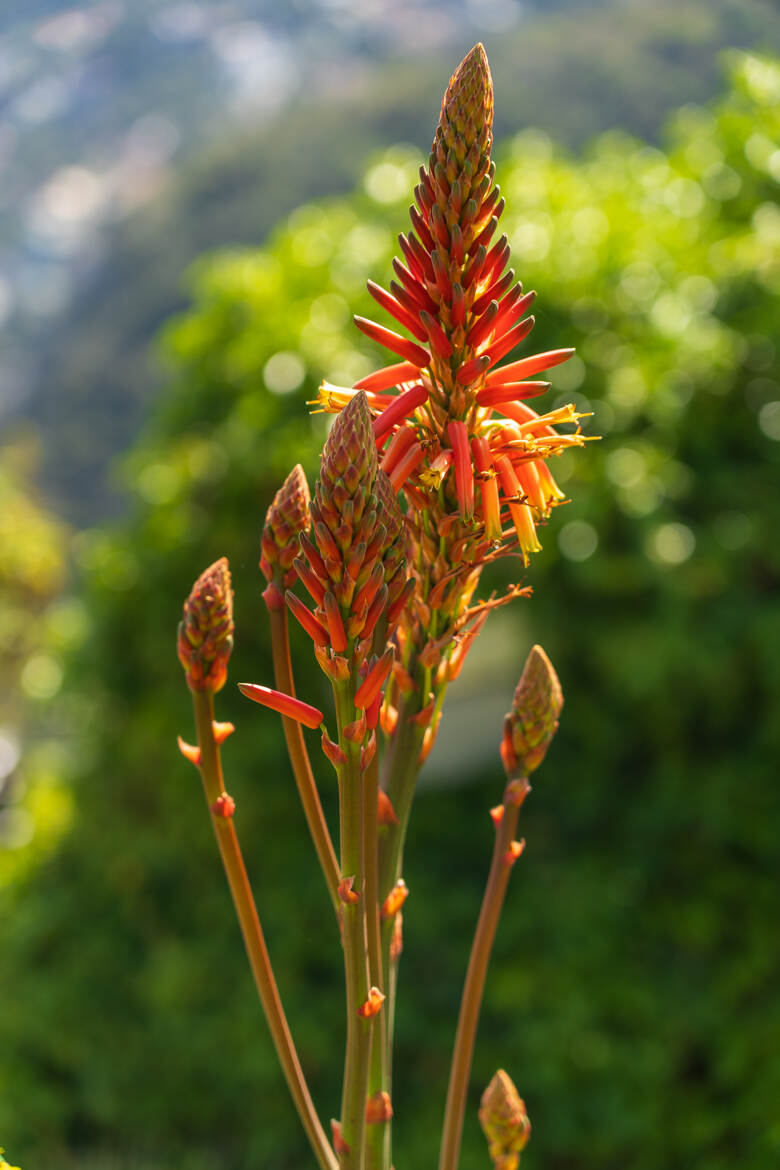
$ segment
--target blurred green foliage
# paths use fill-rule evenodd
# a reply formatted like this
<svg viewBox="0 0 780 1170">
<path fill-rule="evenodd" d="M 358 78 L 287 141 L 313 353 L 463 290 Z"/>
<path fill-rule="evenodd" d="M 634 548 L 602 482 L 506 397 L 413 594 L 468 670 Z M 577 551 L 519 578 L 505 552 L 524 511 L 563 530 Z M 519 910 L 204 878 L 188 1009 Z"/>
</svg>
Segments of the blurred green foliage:
<svg viewBox="0 0 780 1170">
<path fill-rule="evenodd" d="M 31 431 L 23 427 L 0 448 L 0 622 L 0 770 L 0 885 L 18 878 L 44 852 L 52 848 L 69 821 L 70 793 L 61 771 L 63 740 L 50 704 L 62 684 L 63 658 L 79 638 L 83 610 L 76 601 L 63 596 L 70 532 L 64 523 L 44 509 L 32 485 L 39 469 L 39 447 Z M 26 754 L 23 766 L 19 767 L 20 746 L 23 740 L 37 743 Z"/>
<path fill-rule="evenodd" d="M 548 649 L 568 695 L 560 730 L 522 819 L 529 848 L 512 884 L 487 991 L 465 1137 L 463 1170 L 488 1162 L 475 1114 L 479 1093 L 498 1064 L 507 1067 L 526 1099 L 535 1132 L 523 1164 L 548 1170 L 772 1169 L 780 1156 L 780 1021 L 775 882 L 780 682 L 780 498 L 780 381 L 774 335 L 780 272 L 780 67 L 768 58 L 734 56 L 729 93 L 717 107 L 681 109 L 662 151 L 621 134 L 603 135 L 581 161 L 562 154 L 543 133 L 526 131 L 497 157 L 517 275 L 540 291 L 534 349 L 576 343 L 579 357 L 555 371 L 551 402 L 577 400 L 605 439 L 555 468 L 574 501 L 554 516 L 529 573 L 535 596 L 516 608 L 517 669 L 532 639 Z M 300 208 L 264 250 L 227 253 L 202 260 L 192 274 L 193 308 L 165 333 L 172 385 L 125 471 L 137 501 L 133 519 L 119 531 L 81 534 L 74 549 L 87 578 L 88 625 L 51 710 L 75 735 L 74 824 L 57 849 L 1 894 L 4 926 L 0 1026 L 0 1132 L 24 1164 L 58 1170 L 105 1150 L 106 1163 L 219 1170 L 310 1165 L 259 1014 L 194 772 L 175 754 L 175 732 L 190 733 L 191 713 L 172 644 L 180 605 L 199 569 L 226 553 L 236 576 L 238 637 L 231 678 L 269 679 L 271 670 L 256 564 L 264 506 L 295 459 L 314 474 L 324 421 L 303 409 L 322 376 L 348 383 L 379 357 L 350 325 L 350 313 L 367 309 L 366 275 L 386 280 L 418 159 L 400 148 L 377 158 L 355 197 Z M 420 792 L 409 840 L 396 1103 L 397 1165 L 417 1170 L 433 1165 L 458 997 L 490 847 L 489 807 L 501 793 L 498 758 L 458 786 Z M 283 997 L 323 1116 L 338 1111 L 342 1013 L 338 946 L 274 720 L 242 703 L 228 686 L 218 712 L 238 725 L 224 755 Z M 314 702 L 325 693 L 302 637 L 296 643 L 300 691 Z M 331 773 L 321 768 L 325 805 L 333 813 Z"/>
</svg>

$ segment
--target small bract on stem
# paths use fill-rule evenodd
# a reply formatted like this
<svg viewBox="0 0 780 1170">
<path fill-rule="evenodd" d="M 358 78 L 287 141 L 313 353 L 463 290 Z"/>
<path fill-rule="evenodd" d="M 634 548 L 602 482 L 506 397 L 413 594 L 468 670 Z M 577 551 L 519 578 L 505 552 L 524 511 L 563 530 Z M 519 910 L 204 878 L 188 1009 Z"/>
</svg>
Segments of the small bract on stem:
<svg viewBox="0 0 780 1170">
<path fill-rule="evenodd" d="M 477 595 L 484 566 L 510 555 L 525 567 L 541 546 L 539 532 L 564 497 L 548 466 L 560 452 L 586 443 L 574 405 L 536 412 L 528 403 L 550 387 L 537 377 L 572 356 L 566 348 L 500 362 L 528 337 L 534 322 L 528 311 L 534 299 L 508 267 L 510 248 L 497 229 L 504 206 L 491 160 L 493 91 L 485 50 L 477 44 L 450 78 L 428 162 L 422 167 L 389 289 L 368 281 L 374 300 L 408 335 L 361 317 L 354 319 L 361 332 L 393 353 L 394 360 L 348 388 L 322 383 L 317 404 L 335 415 L 312 496 L 300 464 L 292 470 L 269 507 L 262 534 L 260 562 L 271 629 L 274 682 L 239 683 L 245 697 L 280 714 L 302 806 L 337 919 L 345 973 L 345 1051 L 340 1116 L 332 1120 L 330 1141 L 318 1119 L 287 1027 L 235 832 L 236 801 L 224 789 L 220 747 L 233 725 L 214 722 L 214 697 L 226 680 L 233 633 L 231 578 L 224 558 L 201 575 L 186 603 L 177 648 L 194 699 L 197 744 L 178 743 L 184 757 L 201 771 L 212 820 L 263 1007 L 296 1106 L 320 1166 L 329 1170 L 391 1170 L 392 1052 L 404 905 L 410 892 L 403 877 L 404 848 L 417 777 L 435 741 L 446 694 L 493 609 L 531 593 L 524 581 L 513 582 L 502 595 Z M 490 811 L 494 829 L 493 856 L 464 984 L 449 1080 L 439 1170 L 456 1170 L 480 1008 L 493 941 L 512 868 L 524 850 L 516 831 L 531 772 L 540 765 L 554 735 L 562 702 L 561 684 L 539 646 L 530 651 L 499 748 L 508 777 L 502 802 Z M 500 1071 L 485 1093 L 480 1114 L 495 1167 L 513 1170 L 531 1132 L 524 1106 L 506 1073 Z M 296 695 L 290 652 L 288 613 L 311 638 L 313 655 L 331 685 L 332 703 L 316 706 Z M 309 759 L 305 729 L 314 730 L 338 785 L 339 833 L 332 839 Z"/>
</svg>

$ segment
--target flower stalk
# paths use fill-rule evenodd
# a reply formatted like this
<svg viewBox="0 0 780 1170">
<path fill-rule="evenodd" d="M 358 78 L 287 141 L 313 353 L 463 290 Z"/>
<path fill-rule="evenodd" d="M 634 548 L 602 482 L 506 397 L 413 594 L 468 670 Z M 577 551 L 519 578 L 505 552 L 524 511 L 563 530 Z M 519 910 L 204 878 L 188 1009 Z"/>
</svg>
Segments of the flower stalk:
<svg viewBox="0 0 780 1170">
<path fill-rule="evenodd" d="M 418 775 L 436 740 L 445 697 L 492 610 L 530 592 L 522 582 L 484 598 L 478 592 L 484 567 L 503 557 L 516 557 L 526 568 L 554 508 L 566 501 L 548 466 L 558 454 L 586 443 L 574 405 L 535 410 L 528 403 L 550 389 L 538 376 L 571 357 L 571 348 L 512 358 L 533 327 L 534 291 L 525 291 L 509 267 L 510 245 L 498 227 L 504 207 L 492 161 L 493 88 L 485 51 L 477 44 L 450 78 L 427 165 L 423 166 L 388 290 L 370 280 L 370 295 L 403 333 L 363 317 L 354 318 L 361 334 L 392 352 L 393 361 L 348 388 L 322 383 L 316 407 L 336 415 L 325 444 L 313 496 L 298 464 L 277 492 L 264 520 L 260 562 L 270 623 L 275 685 L 239 683 L 243 695 L 281 716 L 295 782 L 340 929 L 346 988 L 346 1033 L 341 1106 L 328 1143 L 314 1110 L 286 1023 L 234 828 L 235 800 L 224 790 L 219 747 L 234 728 L 213 720 L 213 696 L 225 683 L 233 635 L 232 592 L 224 558 L 201 575 L 187 600 L 177 649 L 195 705 L 197 744 L 178 743 L 183 756 L 201 770 L 209 809 L 261 1001 L 296 1105 L 322 1170 L 392 1170 L 392 1056 L 404 904 L 409 892 L 403 879 L 404 849 Z M 488 965 L 510 874 L 525 845 L 517 836 L 519 813 L 530 788 L 527 776 L 542 762 L 556 729 L 563 696 L 555 673 L 541 647 L 533 647 L 515 693 L 500 749 L 508 778 L 502 803 L 491 811 L 495 845 L 463 989 L 447 1095 L 439 1170 L 457 1170 L 468 1085 Z M 495 1167 L 514 1170 L 530 1131 L 522 1102 L 505 1073 L 499 1072 L 484 1094 L 481 1115 Z M 313 656 L 331 684 L 332 710 L 306 703 L 296 693 L 290 653 L 288 611 L 311 639 Z M 302 729 L 318 730 L 324 757 L 335 769 L 339 808 L 338 848 L 333 847 Z"/>
</svg>

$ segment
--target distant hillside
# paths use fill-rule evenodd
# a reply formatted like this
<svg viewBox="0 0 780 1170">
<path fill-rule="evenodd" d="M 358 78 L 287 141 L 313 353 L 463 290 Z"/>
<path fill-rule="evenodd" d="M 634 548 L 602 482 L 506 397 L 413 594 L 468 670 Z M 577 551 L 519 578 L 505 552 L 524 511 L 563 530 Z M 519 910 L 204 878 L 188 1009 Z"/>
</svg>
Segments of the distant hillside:
<svg viewBox="0 0 780 1170">
<path fill-rule="evenodd" d="M 398 140 L 425 150 L 442 86 L 465 44 L 404 64 L 370 62 L 370 67 L 333 75 L 332 92 L 309 103 L 303 97 L 272 124 L 214 139 L 209 147 L 181 168 L 176 180 L 153 204 L 115 228 L 108 255 L 81 294 L 40 345 L 35 394 L 26 409 L 41 426 L 46 451 L 45 489 L 69 518 L 86 525 L 121 507 L 121 497 L 109 491 L 106 475 L 111 458 L 129 444 L 161 379 L 148 348 L 160 321 L 183 303 L 185 270 L 200 253 L 218 246 L 260 242 L 274 224 L 302 201 L 352 189 L 369 154 Z M 654 140 L 671 108 L 708 99 L 718 88 L 718 53 L 727 46 L 780 47 L 776 11 L 772 0 L 660 0 L 650 6 L 638 0 L 613 0 L 597 7 L 563 6 L 549 15 L 531 15 L 507 31 L 485 36 L 498 95 L 497 143 L 531 124 L 573 148 L 610 126 Z"/>
</svg>

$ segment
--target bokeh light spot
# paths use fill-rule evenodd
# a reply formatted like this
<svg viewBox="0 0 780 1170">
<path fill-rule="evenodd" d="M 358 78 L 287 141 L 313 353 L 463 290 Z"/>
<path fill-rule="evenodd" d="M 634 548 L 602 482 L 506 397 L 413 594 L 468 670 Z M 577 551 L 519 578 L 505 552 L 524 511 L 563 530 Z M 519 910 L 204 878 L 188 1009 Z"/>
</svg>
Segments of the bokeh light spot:
<svg viewBox="0 0 780 1170">
<path fill-rule="evenodd" d="M 57 694 L 62 684 L 63 674 L 61 665 L 50 655 L 42 653 L 38 653 L 29 658 L 24 667 L 21 674 L 21 685 L 24 692 L 30 698 L 41 700 L 51 699 Z"/>
<path fill-rule="evenodd" d="M 263 377 L 266 385 L 271 392 L 282 395 L 290 393 L 298 389 L 304 381 L 306 371 L 302 358 L 296 353 L 288 351 L 279 351 L 270 357 L 264 366 Z"/>
<path fill-rule="evenodd" d="M 558 542 L 561 553 L 568 559 L 577 562 L 585 561 L 595 552 L 598 545 L 598 535 L 595 528 L 589 523 L 582 521 L 572 521 L 563 526 L 558 536 Z"/>
<path fill-rule="evenodd" d="M 674 566 L 684 563 L 693 553 L 696 541 L 694 534 L 690 528 L 682 523 L 665 523 L 654 529 L 647 541 L 647 553 L 656 563 L 666 566 Z"/>
</svg>

